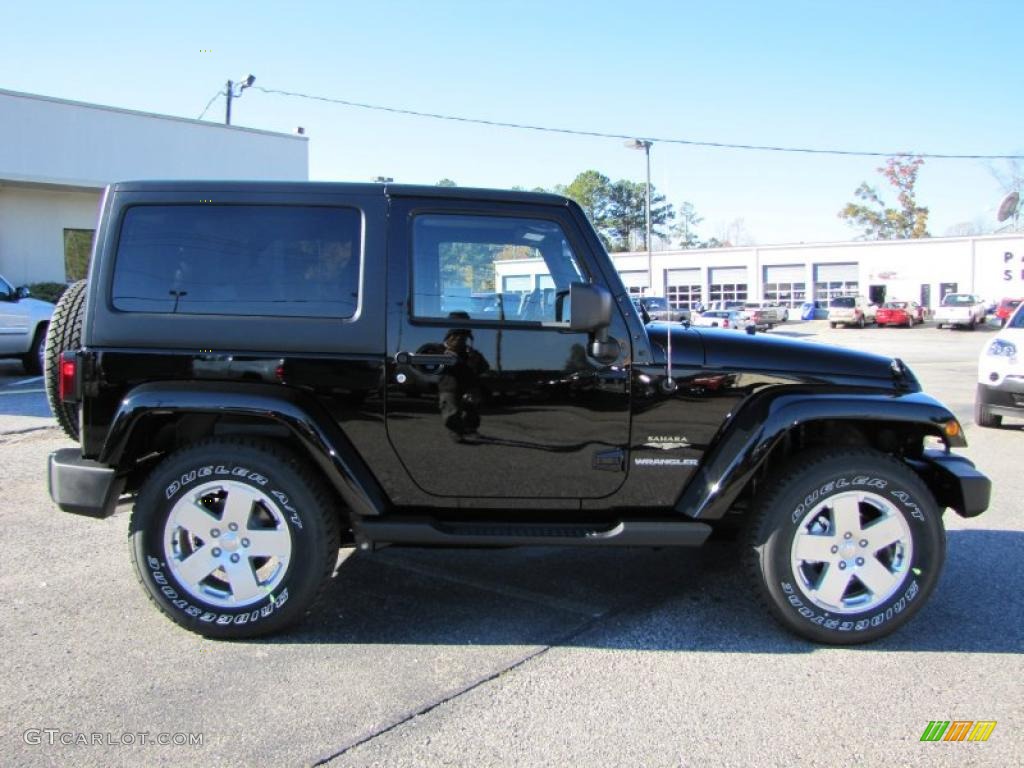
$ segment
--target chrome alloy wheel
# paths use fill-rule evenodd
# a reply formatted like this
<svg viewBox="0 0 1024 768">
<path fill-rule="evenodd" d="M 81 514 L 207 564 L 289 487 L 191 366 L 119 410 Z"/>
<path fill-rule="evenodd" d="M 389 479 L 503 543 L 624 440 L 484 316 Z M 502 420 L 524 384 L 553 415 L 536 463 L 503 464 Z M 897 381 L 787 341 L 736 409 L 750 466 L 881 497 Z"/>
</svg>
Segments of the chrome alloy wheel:
<svg viewBox="0 0 1024 768">
<path fill-rule="evenodd" d="M 801 592 L 818 607 L 839 614 L 861 613 L 884 603 L 904 582 L 912 561 L 913 546 L 910 528 L 904 516 L 882 496 L 868 492 L 845 492 L 828 498 L 805 514 L 799 525 L 791 547 L 791 566 Z"/>
<path fill-rule="evenodd" d="M 287 572 L 292 550 L 292 538 L 281 509 L 271 497 L 250 485 L 231 480 L 220 480 L 200 485 L 181 497 L 171 510 L 164 528 L 163 545 L 168 567 L 183 588 L 194 597 L 214 606 L 225 608 L 242 607 L 256 602 L 275 590 Z"/>
</svg>

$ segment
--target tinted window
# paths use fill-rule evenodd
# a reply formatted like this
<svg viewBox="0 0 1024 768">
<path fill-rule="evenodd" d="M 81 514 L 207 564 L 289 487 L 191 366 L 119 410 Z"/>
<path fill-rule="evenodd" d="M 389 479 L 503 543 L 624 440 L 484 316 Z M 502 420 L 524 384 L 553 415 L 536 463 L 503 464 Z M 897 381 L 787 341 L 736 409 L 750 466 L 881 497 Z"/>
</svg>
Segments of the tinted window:
<svg viewBox="0 0 1024 768">
<path fill-rule="evenodd" d="M 568 241 L 558 224 L 544 220 L 489 216 L 445 215 L 418 215 L 413 227 L 413 312 L 418 317 L 447 318 L 456 313 L 462 318 L 490 320 L 535 322 L 567 322 L 569 317 L 567 295 L 570 284 L 584 279 Z"/>
<path fill-rule="evenodd" d="M 114 308 L 126 311 L 226 315 L 256 315 L 347 318 L 356 314 L 360 273 L 360 213 L 353 208 L 327 207 L 181 205 L 131 207 L 124 216 L 116 260 L 112 297 Z"/>
<path fill-rule="evenodd" d="M 830 307 L 843 308 L 851 308 L 855 307 L 855 297 L 839 297 L 831 300 Z"/>
</svg>

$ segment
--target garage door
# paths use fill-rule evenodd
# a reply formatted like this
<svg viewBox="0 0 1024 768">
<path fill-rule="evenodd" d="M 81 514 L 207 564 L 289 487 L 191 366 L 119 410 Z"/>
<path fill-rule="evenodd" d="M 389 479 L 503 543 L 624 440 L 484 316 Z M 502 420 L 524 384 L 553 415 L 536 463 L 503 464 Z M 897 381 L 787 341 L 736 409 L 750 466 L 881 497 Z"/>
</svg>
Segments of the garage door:
<svg viewBox="0 0 1024 768">
<path fill-rule="evenodd" d="M 747 272 L 746 267 L 724 267 L 714 268 L 710 268 L 710 282 L 712 285 L 719 284 L 747 284 Z"/>
<path fill-rule="evenodd" d="M 838 263 L 836 264 L 821 264 L 815 265 L 815 282 L 852 282 L 856 283 L 858 280 L 858 263 Z"/>
<path fill-rule="evenodd" d="M 764 267 L 764 283 L 801 283 L 805 282 L 806 270 L 804 264 L 797 264 L 793 265 L 768 265 Z"/>
</svg>

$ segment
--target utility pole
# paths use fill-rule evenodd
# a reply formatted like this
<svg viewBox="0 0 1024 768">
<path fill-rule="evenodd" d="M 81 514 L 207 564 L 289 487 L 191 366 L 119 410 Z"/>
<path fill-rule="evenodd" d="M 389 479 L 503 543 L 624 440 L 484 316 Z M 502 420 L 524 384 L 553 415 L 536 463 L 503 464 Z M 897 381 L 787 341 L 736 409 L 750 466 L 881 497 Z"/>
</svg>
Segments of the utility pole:
<svg viewBox="0 0 1024 768">
<path fill-rule="evenodd" d="M 646 158 L 646 191 L 645 214 L 645 240 L 647 255 L 648 289 L 650 293 L 654 294 L 653 277 L 653 266 L 651 236 L 651 191 L 650 168 L 650 151 L 653 141 L 640 139 L 633 139 L 625 143 L 626 147 L 634 149 L 644 149 Z"/>
<path fill-rule="evenodd" d="M 234 94 L 235 83 L 229 79 L 226 84 L 226 102 L 225 125 L 231 125 L 231 114 L 232 100 L 235 98 L 240 98 L 244 90 L 254 84 L 255 77 L 250 73 L 245 80 L 240 83 L 239 94 Z"/>
</svg>

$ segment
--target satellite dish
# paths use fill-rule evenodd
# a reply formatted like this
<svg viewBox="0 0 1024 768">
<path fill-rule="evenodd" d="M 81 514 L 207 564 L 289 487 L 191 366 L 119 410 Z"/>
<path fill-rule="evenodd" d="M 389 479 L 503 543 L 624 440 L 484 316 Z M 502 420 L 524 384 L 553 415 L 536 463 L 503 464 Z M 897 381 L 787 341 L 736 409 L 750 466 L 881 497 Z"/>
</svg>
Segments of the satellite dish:
<svg viewBox="0 0 1024 768">
<path fill-rule="evenodd" d="M 1019 193 L 1015 191 L 1006 195 L 1000 203 L 997 214 L 997 220 L 1002 223 L 1016 214 L 1020 199 Z"/>
</svg>

